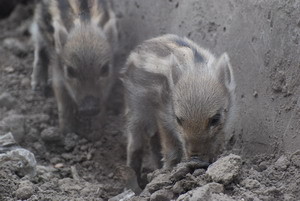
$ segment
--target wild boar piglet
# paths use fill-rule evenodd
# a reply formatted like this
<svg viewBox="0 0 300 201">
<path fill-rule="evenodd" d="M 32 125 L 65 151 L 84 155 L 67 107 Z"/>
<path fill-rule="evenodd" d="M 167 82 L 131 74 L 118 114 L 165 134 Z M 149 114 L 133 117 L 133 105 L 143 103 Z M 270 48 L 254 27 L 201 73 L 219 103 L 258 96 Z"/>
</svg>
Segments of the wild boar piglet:
<svg viewBox="0 0 300 201">
<path fill-rule="evenodd" d="M 60 128 L 64 133 L 69 132 L 74 132 L 77 124 L 76 115 L 91 116 L 100 114 L 103 115 L 105 111 L 105 105 L 114 79 L 113 58 L 117 43 L 117 37 L 116 18 L 109 1 L 101 0 L 42 0 L 37 5 L 35 12 L 34 22 L 31 30 L 35 47 L 35 51 L 33 69 L 31 84 L 33 90 L 38 90 L 45 91 L 48 80 L 48 67 L 50 64 L 52 73 L 52 83 L 58 107 Z"/>
<path fill-rule="evenodd" d="M 149 142 L 154 163 L 157 168 L 161 167 L 161 158 L 165 168 L 173 167 L 184 157 L 188 159 L 196 157 L 207 162 L 212 162 L 222 152 L 225 140 L 225 130 L 233 116 L 235 104 L 234 105 L 235 83 L 232 69 L 226 52 L 217 58 L 207 50 L 200 47 L 191 40 L 174 35 L 165 35 L 146 41 L 134 49 L 128 58 L 124 72 L 123 78 L 126 91 L 125 95 L 128 145 L 127 150 L 127 164 L 134 169 L 139 178 L 146 142 Z"/>
</svg>

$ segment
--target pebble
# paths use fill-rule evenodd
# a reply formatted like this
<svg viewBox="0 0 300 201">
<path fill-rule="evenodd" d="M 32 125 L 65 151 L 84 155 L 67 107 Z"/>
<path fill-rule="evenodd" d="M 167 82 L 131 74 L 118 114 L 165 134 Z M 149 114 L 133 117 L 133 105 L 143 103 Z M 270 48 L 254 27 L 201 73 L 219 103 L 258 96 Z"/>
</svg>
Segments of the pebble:
<svg viewBox="0 0 300 201">
<path fill-rule="evenodd" d="M 228 184 L 233 181 L 234 178 L 238 175 L 241 168 L 242 163 L 241 158 L 240 156 L 232 154 L 229 155 L 224 157 L 223 157 L 217 160 L 216 162 L 209 166 L 206 172 L 207 175 L 215 182 L 221 183 L 224 184 Z"/>
<path fill-rule="evenodd" d="M 1 94 L 0 97 L 0 107 L 4 107 L 8 109 L 11 109 L 16 106 L 17 102 L 16 98 L 11 95 L 10 93 L 5 92 Z"/>
<path fill-rule="evenodd" d="M 31 182 L 26 180 L 27 181 L 22 181 L 19 186 L 19 187 L 16 191 L 15 193 L 17 198 L 21 200 L 26 200 L 28 199 L 34 194 L 35 190 L 34 186 Z"/>
<path fill-rule="evenodd" d="M 55 168 L 59 169 L 64 167 L 64 164 L 62 163 L 58 163 L 54 165 L 54 169 Z"/>
<path fill-rule="evenodd" d="M 25 117 L 22 115 L 15 114 L 11 114 L 3 119 L 0 123 L 0 130 L 6 132 L 11 132 L 14 137 L 17 143 L 23 142 L 22 141 L 26 133 L 25 132 Z"/>
</svg>

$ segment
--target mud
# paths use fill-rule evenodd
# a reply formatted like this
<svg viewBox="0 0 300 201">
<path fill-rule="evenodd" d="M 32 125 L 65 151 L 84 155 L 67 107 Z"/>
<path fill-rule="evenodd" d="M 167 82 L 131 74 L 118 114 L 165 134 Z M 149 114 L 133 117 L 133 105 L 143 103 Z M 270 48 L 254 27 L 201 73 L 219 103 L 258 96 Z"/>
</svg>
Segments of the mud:
<svg viewBox="0 0 300 201">
<path fill-rule="evenodd" d="M 17 7 L 10 17 L 0 20 L 0 135 L 12 132 L 19 146 L 32 152 L 35 156 L 37 162 L 35 176 L 21 175 L 16 170 L 16 162 L 8 160 L 0 163 L 0 200 L 37 200 L 107 200 L 123 192 L 127 184 L 123 169 L 126 159 L 126 139 L 123 133 L 122 87 L 119 81 L 114 88 L 114 94 L 111 98 L 106 127 L 99 133 L 98 140 L 90 141 L 73 133 L 63 136 L 57 131 L 58 124 L 57 109 L 53 96 L 46 97 L 32 92 L 30 88 L 30 75 L 32 70 L 33 54 L 33 48 L 28 30 L 33 10 L 32 5 L 25 4 Z M 262 55 L 266 65 L 271 65 L 269 77 L 271 85 L 266 94 L 259 87 L 248 89 L 247 93 L 242 92 L 243 87 L 239 89 L 238 94 L 240 107 L 248 107 L 263 96 L 272 99 L 281 107 L 277 109 L 283 113 L 281 123 L 292 113 L 291 124 L 286 130 L 279 129 L 277 134 L 271 138 L 271 148 L 264 149 L 260 143 L 270 142 L 263 137 L 258 138 L 258 142 L 254 140 L 255 136 L 271 132 L 260 127 L 253 130 L 254 136 L 245 137 L 245 133 L 249 134 L 249 128 L 259 120 L 252 121 L 243 114 L 232 139 L 227 147 L 234 149 L 225 153 L 224 156 L 232 152 L 241 155 L 240 163 L 234 163 L 236 171 L 231 176 L 221 179 L 220 173 L 216 178 L 200 165 L 189 162 L 182 163 L 172 170 L 168 171 L 158 170 L 152 173 L 148 166 L 144 168 L 145 176 L 150 182 L 140 196 L 129 196 L 128 200 L 221 200 L 299 200 L 300 171 L 299 152 L 294 151 L 299 144 L 297 140 L 287 149 L 289 140 L 298 139 L 296 135 L 298 127 L 294 121 L 297 116 L 297 80 L 288 69 L 281 66 L 294 65 L 292 59 L 272 59 L 275 51 L 270 51 L 265 54 L 255 54 Z M 177 24 L 177 20 L 182 16 L 175 10 L 189 8 L 188 5 L 174 0 L 169 0 L 166 5 L 160 1 L 150 6 L 148 1 L 123 1 L 116 6 L 120 23 L 122 44 L 117 59 L 118 67 L 122 67 L 125 58 L 131 48 L 142 40 L 155 35 L 169 31 L 190 35 L 193 39 L 197 39 L 199 35 L 207 38 L 203 40 L 214 48 L 220 47 L 220 52 L 227 48 L 224 41 L 216 40 L 225 33 L 230 33 L 230 28 L 217 21 L 199 22 L 199 30 L 195 30 L 192 34 L 185 33 L 188 20 Z M 160 14 L 155 17 L 153 9 L 170 10 L 172 16 L 177 16 L 174 20 L 175 27 L 166 26 L 162 22 L 168 15 Z M 279 12 L 284 12 L 287 19 L 294 14 L 293 3 L 283 5 Z M 228 1 L 229 6 L 219 14 L 222 15 L 232 8 L 229 4 L 236 5 L 235 15 L 241 9 L 242 5 L 233 1 Z M 149 20 L 143 30 L 132 33 L 128 31 L 133 25 L 138 26 L 145 23 Z M 242 74 L 244 69 L 237 68 L 238 85 L 246 77 Z M 234 54 L 233 65 L 242 64 L 243 60 L 238 61 L 239 56 Z M 275 21 L 278 14 L 271 12 L 269 21 Z M 207 2 L 200 5 L 194 3 L 195 9 L 205 8 Z M 253 149 L 257 143 L 256 155 L 249 154 L 249 150 Z M 265 13 L 268 4 L 261 3 Z M 245 8 L 252 8 L 250 3 L 245 3 Z M 129 18 L 134 18 L 138 23 L 131 23 Z M 144 11 L 147 5 L 151 8 L 148 12 Z M 161 24 L 151 29 L 151 24 Z M 224 34 L 227 41 L 232 36 Z M 290 152 L 283 153 L 289 148 Z M 252 40 L 257 43 L 257 38 Z M 230 161 L 225 163 L 230 166 Z M 154 21 L 160 17 L 160 21 Z M 247 127 L 242 131 L 243 126 Z M 140 14 L 140 18 L 135 17 Z M 268 149 L 268 153 L 263 152 Z M 148 19 L 150 15 L 154 16 Z"/>
</svg>

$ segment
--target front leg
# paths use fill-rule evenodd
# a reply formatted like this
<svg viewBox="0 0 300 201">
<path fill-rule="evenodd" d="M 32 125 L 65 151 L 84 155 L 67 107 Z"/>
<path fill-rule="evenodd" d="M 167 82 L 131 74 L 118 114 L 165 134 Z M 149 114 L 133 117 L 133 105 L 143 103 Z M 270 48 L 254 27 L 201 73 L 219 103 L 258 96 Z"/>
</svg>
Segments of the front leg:
<svg viewBox="0 0 300 201">
<path fill-rule="evenodd" d="M 33 91 L 39 91 L 45 94 L 47 93 L 48 73 L 49 58 L 49 54 L 47 48 L 38 44 L 39 42 L 37 41 L 35 45 L 33 69 L 31 77 L 31 86 Z"/>
<path fill-rule="evenodd" d="M 178 131 L 172 118 L 170 118 L 167 114 L 163 114 L 160 118 L 159 123 L 159 131 L 161 139 L 163 156 L 164 166 L 162 166 L 166 169 L 172 168 L 173 167 L 180 162 L 183 156 L 183 145 Z"/>
<path fill-rule="evenodd" d="M 54 81 L 53 86 L 56 99 L 58 108 L 59 122 L 59 126 L 62 133 L 67 134 L 65 133 L 75 132 L 77 129 L 76 124 L 77 126 L 76 115 L 76 108 L 75 104 L 69 95 L 67 91 L 62 83 L 58 83 Z"/>
</svg>

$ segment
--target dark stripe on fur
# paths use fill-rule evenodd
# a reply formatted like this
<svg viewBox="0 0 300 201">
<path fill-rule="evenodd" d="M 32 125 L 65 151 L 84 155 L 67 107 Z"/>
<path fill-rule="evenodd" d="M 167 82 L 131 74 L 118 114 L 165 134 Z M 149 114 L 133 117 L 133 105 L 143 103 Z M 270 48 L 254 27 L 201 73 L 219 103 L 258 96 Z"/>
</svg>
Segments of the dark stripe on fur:
<svg viewBox="0 0 300 201">
<path fill-rule="evenodd" d="M 194 57 L 195 62 L 198 63 L 204 62 L 204 60 L 203 56 L 196 50 L 197 49 L 193 47 L 188 43 L 182 39 L 178 38 L 177 38 L 173 41 L 179 46 L 186 47 L 191 49 L 193 51 Z"/>
<path fill-rule="evenodd" d="M 79 6 L 80 10 L 80 17 L 82 21 L 89 21 L 90 19 L 90 9 L 88 3 L 88 1 L 86 0 L 80 0 L 80 8 Z"/>
</svg>

